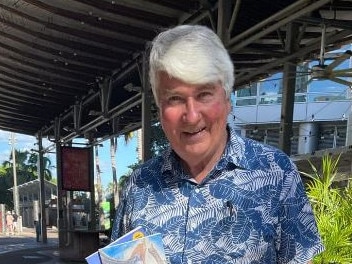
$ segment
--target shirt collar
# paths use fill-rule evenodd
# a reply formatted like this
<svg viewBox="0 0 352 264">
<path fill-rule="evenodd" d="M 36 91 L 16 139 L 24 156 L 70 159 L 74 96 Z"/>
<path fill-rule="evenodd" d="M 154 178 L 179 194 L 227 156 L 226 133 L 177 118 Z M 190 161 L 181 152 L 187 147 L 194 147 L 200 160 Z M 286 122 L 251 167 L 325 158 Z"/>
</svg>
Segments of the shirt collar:
<svg viewBox="0 0 352 264">
<path fill-rule="evenodd" d="M 245 140 L 236 133 L 234 129 L 229 126 L 227 128 L 229 135 L 229 137 L 225 150 L 223 157 L 229 162 L 233 163 L 236 167 L 244 167 L 245 161 Z"/>
<path fill-rule="evenodd" d="M 179 156 L 170 148 L 172 147 L 168 147 L 164 152 L 162 155 L 162 162 L 161 169 L 161 173 L 164 174 L 168 172 L 173 171 L 181 172 L 183 171 L 180 160 Z"/>
</svg>

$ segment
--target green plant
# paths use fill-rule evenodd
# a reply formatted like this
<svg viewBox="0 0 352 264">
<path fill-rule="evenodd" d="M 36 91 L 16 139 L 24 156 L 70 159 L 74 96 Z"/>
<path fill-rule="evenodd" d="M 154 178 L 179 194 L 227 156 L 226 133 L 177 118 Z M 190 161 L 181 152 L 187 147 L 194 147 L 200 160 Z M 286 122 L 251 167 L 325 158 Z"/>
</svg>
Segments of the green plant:
<svg viewBox="0 0 352 264">
<path fill-rule="evenodd" d="M 317 223 L 318 228 L 326 250 L 314 258 L 314 263 L 352 263 L 352 190 L 351 185 L 340 189 L 332 187 L 338 173 L 338 164 L 340 156 L 334 158 L 330 155 L 324 155 L 322 159 L 321 169 L 319 171 L 309 160 L 313 173 L 300 172 L 311 180 L 307 184 L 307 194 L 311 202 Z"/>
</svg>

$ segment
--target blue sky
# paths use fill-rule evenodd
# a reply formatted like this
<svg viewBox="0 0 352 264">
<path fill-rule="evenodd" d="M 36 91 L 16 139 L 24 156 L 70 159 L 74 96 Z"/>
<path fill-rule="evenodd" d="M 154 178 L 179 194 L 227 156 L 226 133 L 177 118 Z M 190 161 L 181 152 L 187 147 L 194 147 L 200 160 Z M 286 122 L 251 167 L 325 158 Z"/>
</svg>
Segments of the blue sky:
<svg viewBox="0 0 352 264">
<path fill-rule="evenodd" d="M 130 142 L 126 145 L 124 138 L 122 137 L 118 139 L 118 147 L 116 157 L 117 173 L 118 177 L 125 174 L 129 171 L 128 166 L 137 162 L 138 161 L 137 148 L 137 133 L 134 133 L 134 135 Z M 105 188 L 109 182 L 112 182 L 112 175 L 110 153 L 110 141 L 108 140 L 102 143 L 103 147 L 99 148 L 99 154 L 102 182 Z M 11 145 L 9 144 L 9 140 L 11 136 L 11 132 L 0 130 L 0 161 L 1 165 L 5 160 L 8 160 L 11 152 Z M 26 150 L 37 149 L 35 137 L 21 134 L 15 134 L 16 141 L 15 142 L 15 148 L 22 151 Z M 56 166 L 56 156 L 51 153 L 49 157 L 52 162 L 52 164 Z M 44 141 L 43 142 L 44 147 L 51 143 L 50 142 Z M 53 170 L 53 176 L 56 177 L 56 170 Z"/>
</svg>

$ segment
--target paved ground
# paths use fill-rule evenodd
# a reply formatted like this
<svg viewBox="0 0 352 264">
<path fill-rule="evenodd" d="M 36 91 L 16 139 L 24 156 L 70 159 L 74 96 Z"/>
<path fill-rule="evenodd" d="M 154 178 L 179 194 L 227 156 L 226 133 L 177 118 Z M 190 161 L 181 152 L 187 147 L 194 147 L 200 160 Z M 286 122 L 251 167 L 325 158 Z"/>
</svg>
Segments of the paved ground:
<svg viewBox="0 0 352 264">
<path fill-rule="evenodd" d="M 0 233 L 0 263 L 21 264 L 71 264 L 86 263 L 84 262 L 73 262 L 68 260 L 64 260 L 60 258 L 59 254 L 58 245 L 58 235 L 56 230 L 48 228 L 47 232 L 48 242 L 45 244 L 41 242 L 36 242 L 35 230 L 31 228 L 24 228 L 22 233 L 10 236 Z"/>
</svg>

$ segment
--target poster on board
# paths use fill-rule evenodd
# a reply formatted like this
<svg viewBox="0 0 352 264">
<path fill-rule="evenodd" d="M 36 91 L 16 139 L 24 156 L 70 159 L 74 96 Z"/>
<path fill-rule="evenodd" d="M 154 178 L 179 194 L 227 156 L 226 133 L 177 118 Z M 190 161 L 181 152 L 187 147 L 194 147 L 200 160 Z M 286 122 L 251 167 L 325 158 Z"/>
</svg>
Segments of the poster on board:
<svg viewBox="0 0 352 264">
<path fill-rule="evenodd" d="M 90 176 L 91 164 L 91 148 L 67 147 L 61 147 L 61 153 L 62 175 L 62 189 L 70 191 L 90 191 Z"/>
</svg>

